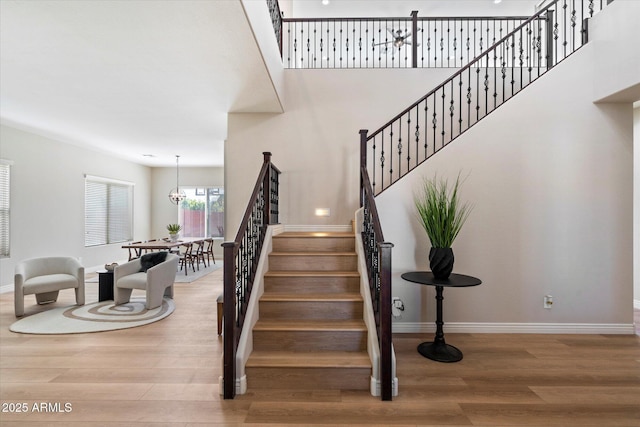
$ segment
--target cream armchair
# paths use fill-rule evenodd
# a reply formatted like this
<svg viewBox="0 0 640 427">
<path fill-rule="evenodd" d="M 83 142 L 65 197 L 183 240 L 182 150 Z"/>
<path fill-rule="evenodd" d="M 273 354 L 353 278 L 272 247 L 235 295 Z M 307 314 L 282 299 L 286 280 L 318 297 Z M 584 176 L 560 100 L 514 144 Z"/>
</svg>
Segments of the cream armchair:
<svg viewBox="0 0 640 427">
<path fill-rule="evenodd" d="M 17 264 L 15 268 L 14 285 L 14 304 L 16 317 L 24 316 L 24 295 L 35 294 L 37 303 L 44 304 L 57 301 L 59 290 L 73 288 L 75 292 L 77 305 L 85 305 L 85 291 L 84 268 L 77 259 L 70 257 L 43 257 L 25 260 Z"/>
<path fill-rule="evenodd" d="M 133 289 L 146 290 L 146 308 L 149 309 L 157 308 L 162 304 L 163 296 L 173 298 L 173 285 L 175 280 L 178 264 L 179 256 L 169 253 L 166 254 L 166 259 L 158 264 L 152 266 L 145 271 L 141 271 L 146 261 L 159 254 L 155 252 L 115 267 L 114 272 L 114 298 L 116 306 L 129 302 Z"/>
</svg>

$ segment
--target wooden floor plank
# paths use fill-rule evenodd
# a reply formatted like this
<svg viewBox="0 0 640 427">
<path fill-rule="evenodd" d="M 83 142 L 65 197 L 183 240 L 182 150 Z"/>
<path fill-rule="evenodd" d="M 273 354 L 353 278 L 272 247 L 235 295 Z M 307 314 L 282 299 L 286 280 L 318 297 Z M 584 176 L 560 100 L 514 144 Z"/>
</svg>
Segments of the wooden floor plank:
<svg viewBox="0 0 640 427">
<path fill-rule="evenodd" d="M 2 427 L 58 426 L 63 427 L 186 427 L 275 425 L 426 426 L 454 426 L 603 427 L 640 425 L 640 337 L 627 335 L 447 334 L 447 341 L 463 350 L 464 358 L 460 363 L 446 364 L 431 361 L 416 353 L 417 344 L 433 339 L 433 334 L 394 334 L 394 346 L 396 351 L 400 394 L 390 402 L 382 402 L 364 390 L 305 390 L 259 389 L 230 401 L 222 400 L 217 390 L 221 371 L 222 339 L 216 333 L 216 298 L 222 291 L 221 270 L 190 284 L 175 284 L 176 311 L 166 319 L 143 327 L 102 333 L 55 336 L 22 335 L 9 332 L 8 327 L 14 321 L 12 293 L 0 294 L 0 403 L 70 403 L 73 411 L 65 413 L 0 413 Z M 97 301 L 97 285 L 87 284 L 87 302 Z M 57 306 L 73 305 L 75 296 L 70 292 L 61 296 Z M 47 309 L 27 300 L 28 313 Z"/>
</svg>

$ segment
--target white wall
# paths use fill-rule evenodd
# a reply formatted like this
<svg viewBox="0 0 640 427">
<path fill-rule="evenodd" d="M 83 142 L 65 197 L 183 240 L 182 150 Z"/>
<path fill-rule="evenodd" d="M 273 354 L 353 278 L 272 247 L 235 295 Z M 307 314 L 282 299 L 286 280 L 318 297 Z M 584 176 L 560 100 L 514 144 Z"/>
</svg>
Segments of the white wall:
<svg viewBox="0 0 640 427">
<path fill-rule="evenodd" d="M 86 268 L 102 265 L 127 258 L 127 253 L 119 244 L 84 248 L 84 174 L 134 182 L 134 238 L 139 239 L 148 239 L 149 231 L 151 173 L 150 168 L 142 166 L 100 153 L 84 149 L 7 126 L 0 126 L 0 157 L 14 162 L 11 171 L 11 257 L 0 260 L 0 285 L 12 285 L 15 264 L 21 260 L 32 257 L 61 255 L 79 257 Z"/>
<path fill-rule="evenodd" d="M 470 130 L 450 146 L 377 199 L 386 239 L 397 244 L 393 251 L 394 293 L 405 301 L 404 321 L 419 329 L 422 322 L 434 320 L 435 304 L 433 290 L 403 281 L 399 276 L 405 271 L 428 270 L 428 240 L 415 218 L 411 195 L 423 177 L 436 174 L 454 179 L 459 171 L 468 176 L 461 194 L 476 206 L 453 247 L 456 255 L 455 272 L 481 277 L 482 286 L 466 289 L 446 289 L 445 322 L 510 325 L 515 332 L 521 324 L 567 325 L 572 324 L 588 325 L 596 330 L 632 324 L 632 111 L 628 104 L 593 104 L 590 92 L 583 89 L 592 76 L 587 70 L 595 57 L 587 45 L 580 54 L 574 56 Z M 543 295 L 553 294 L 554 304 L 550 311 L 543 308 Z"/>
<path fill-rule="evenodd" d="M 0 158 L 13 161 L 11 172 L 11 258 L 0 259 L 0 286 L 12 285 L 15 264 L 23 259 L 40 256 L 67 255 L 82 258 L 83 265 L 89 270 L 112 262 L 123 262 L 129 254 L 118 244 L 84 248 L 84 174 L 110 178 L 134 183 L 134 241 L 167 236 L 166 225 L 177 220 L 177 208 L 168 199 L 168 192 L 176 185 L 176 168 L 149 168 L 97 152 L 61 142 L 29 132 L 2 125 L 0 129 Z M 224 187 L 224 169 L 219 167 L 203 168 L 192 168 L 180 167 L 180 185 L 195 187 L 217 186 Z M 221 256 L 221 248 L 215 248 L 217 256 Z"/>
<path fill-rule="evenodd" d="M 617 0 L 606 7 L 605 12 L 597 14 L 591 21 L 589 25 L 589 31 L 592 47 L 597 53 L 598 61 L 592 65 L 596 73 L 596 77 L 593 82 L 594 99 L 616 102 L 633 102 L 640 99 L 640 83 L 638 79 L 640 72 L 640 56 L 636 47 L 640 44 L 640 32 L 638 32 L 637 24 L 640 17 L 640 3 L 636 0 Z"/>
<path fill-rule="evenodd" d="M 640 101 L 634 109 L 634 307 L 640 310 Z"/>
<path fill-rule="evenodd" d="M 596 85 L 599 49 L 592 43 L 480 123 L 408 177 L 377 198 L 386 239 L 393 242 L 394 295 L 404 299 L 406 310 L 395 329 L 409 331 L 432 327 L 435 309 L 434 290 L 402 281 L 398 276 L 405 271 L 427 268 L 428 241 L 413 215 L 412 192 L 421 175 L 438 174 L 453 177 L 461 170 L 469 175 L 462 193 L 476 205 L 472 215 L 455 245 L 456 271 L 482 277 L 484 284 L 476 288 L 447 290 L 445 320 L 450 325 L 510 325 L 512 331 L 521 325 L 548 325 L 549 331 L 578 330 L 628 332 L 633 320 L 632 200 L 633 196 L 633 112 L 630 104 L 593 104 L 607 92 Z M 451 72 L 439 77 L 424 70 L 290 70 L 285 73 L 285 113 L 280 115 L 229 115 L 229 136 L 225 149 L 226 178 L 229 222 L 238 222 L 260 166 L 262 151 L 273 151 L 273 162 L 283 171 L 281 191 L 281 222 L 288 224 L 347 224 L 358 204 L 358 129 L 374 130 L 434 86 Z M 332 215 L 329 219 L 313 217 L 314 207 L 331 207 Z M 551 293 L 556 300 L 552 310 L 543 309 L 542 296 Z M 613 13 L 638 15 L 634 5 L 631 11 L 619 6 Z M 617 46 L 627 46 L 620 59 L 632 53 L 624 41 Z"/>
<path fill-rule="evenodd" d="M 176 187 L 176 167 L 172 168 L 152 168 L 151 174 L 152 190 L 150 220 L 150 228 L 151 236 L 155 238 L 160 238 L 167 237 L 168 233 L 166 229 L 167 224 L 178 222 L 178 207 L 169 200 L 168 195 L 171 190 Z M 224 168 L 220 167 L 180 167 L 180 186 L 191 187 L 224 187 Z M 223 252 L 216 246 L 214 254 L 219 255 Z"/>
<path fill-rule="evenodd" d="M 429 70 L 354 69 L 350 70 L 285 70 L 285 114 L 229 114 L 229 136 L 225 146 L 226 181 L 234 186 L 226 193 L 227 211 L 227 230 L 237 230 L 262 163 L 262 151 L 272 151 L 272 161 L 281 171 L 281 222 L 289 224 L 320 225 L 349 225 L 358 206 L 359 166 L 359 130 L 363 128 L 376 129 L 441 81 L 453 74 L 453 70 L 447 69 Z M 331 217 L 315 217 L 314 210 L 320 208 L 331 208 Z"/>
</svg>

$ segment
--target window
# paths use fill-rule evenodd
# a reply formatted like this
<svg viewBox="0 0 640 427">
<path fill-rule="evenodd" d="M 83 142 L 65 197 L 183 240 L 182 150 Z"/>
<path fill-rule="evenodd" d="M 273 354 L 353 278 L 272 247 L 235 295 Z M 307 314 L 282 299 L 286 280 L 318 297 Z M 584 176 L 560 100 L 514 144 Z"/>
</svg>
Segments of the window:
<svg viewBox="0 0 640 427">
<path fill-rule="evenodd" d="M 224 189 L 216 187 L 210 188 L 182 188 L 187 197 L 179 205 L 179 222 L 182 227 L 181 235 L 184 237 L 217 237 L 224 236 Z"/>
<path fill-rule="evenodd" d="M 86 175 L 85 180 L 85 247 L 109 244 L 132 240 L 133 202 L 133 184 L 125 182 L 90 176 Z"/>
<path fill-rule="evenodd" d="M 10 173 L 10 161 L 0 159 L 0 257 L 8 257 L 10 254 Z"/>
</svg>

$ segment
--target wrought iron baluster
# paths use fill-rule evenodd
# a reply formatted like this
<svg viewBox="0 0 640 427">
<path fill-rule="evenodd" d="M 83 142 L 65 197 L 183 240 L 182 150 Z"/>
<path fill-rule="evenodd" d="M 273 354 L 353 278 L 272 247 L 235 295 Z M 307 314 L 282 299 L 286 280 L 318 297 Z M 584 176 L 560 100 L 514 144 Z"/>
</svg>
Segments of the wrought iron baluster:
<svg viewBox="0 0 640 427">
<path fill-rule="evenodd" d="M 420 136 L 419 115 L 419 107 L 420 106 L 416 105 L 415 112 L 415 119 L 416 123 L 414 135 L 415 137 L 415 146 L 416 152 L 415 157 L 416 165 L 420 163 L 419 156 L 419 147 Z"/>
<path fill-rule="evenodd" d="M 410 142 L 411 142 L 410 136 L 411 128 L 411 123 L 410 112 L 408 112 L 407 115 L 407 147 L 406 151 L 407 155 L 406 161 L 407 159 L 407 172 L 411 170 L 411 166 L 410 162 L 411 158 L 410 154 L 411 152 Z"/>
<path fill-rule="evenodd" d="M 389 159 L 390 157 L 389 174 L 390 178 L 389 179 L 389 185 L 390 185 L 394 182 L 393 175 L 393 150 L 392 146 L 393 142 L 393 124 L 392 122 L 389 128 L 389 153 L 390 151 Z"/>
<path fill-rule="evenodd" d="M 462 121 L 463 123 L 462 116 L 462 86 L 463 84 L 462 79 L 462 75 L 461 75 L 457 78 L 459 78 L 458 91 L 459 98 L 458 103 L 458 124 L 459 126 L 458 135 L 462 133 Z"/>
<path fill-rule="evenodd" d="M 384 137 L 384 133 L 381 133 L 381 151 L 380 156 L 381 170 L 380 174 L 381 178 L 381 191 L 385 189 L 384 182 L 384 168 L 385 164 Z M 374 194 L 378 194 L 376 193 L 374 192 Z"/>
<path fill-rule="evenodd" d="M 398 119 L 398 128 L 399 126 L 398 135 L 398 142 L 397 146 L 398 160 L 398 180 L 402 175 L 402 167 L 401 169 L 402 161 L 402 150 L 403 146 L 402 141 L 402 118 Z"/>
<path fill-rule="evenodd" d="M 445 119 L 446 121 L 445 112 L 445 105 L 446 101 L 445 86 L 443 86 L 442 89 L 442 96 L 441 94 L 442 102 L 441 110 L 442 114 L 441 137 L 441 147 L 444 147 L 445 143 Z"/>
</svg>

